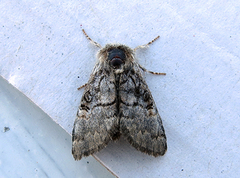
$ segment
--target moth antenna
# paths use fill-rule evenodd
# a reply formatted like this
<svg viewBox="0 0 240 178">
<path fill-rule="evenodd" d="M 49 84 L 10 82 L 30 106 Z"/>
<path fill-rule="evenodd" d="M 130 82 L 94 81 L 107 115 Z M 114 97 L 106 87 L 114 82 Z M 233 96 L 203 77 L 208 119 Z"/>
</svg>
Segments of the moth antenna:
<svg viewBox="0 0 240 178">
<path fill-rule="evenodd" d="M 157 36 L 157 37 L 148 43 L 144 45 L 136 46 L 138 47 L 134 48 L 134 53 L 137 49 L 142 48 L 146 48 L 147 47 L 159 38 L 161 37 L 159 36 Z"/>
<path fill-rule="evenodd" d="M 87 39 L 91 41 L 90 42 L 94 44 L 96 46 L 100 48 L 102 48 L 101 45 L 91 39 L 87 34 L 83 28 L 82 30 Z"/>
<path fill-rule="evenodd" d="M 144 45 L 136 46 L 138 47 L 134 48 L 134 53 L 137 49 L 142 48 L 146 48 L 147 47 L 161 37 L 159 36 L 157 36 L 157 37 L 153 39 L 153 40 L 148 43 Z M 166 75 L 166 73 L 153 72 L 146 69 L 139 64 L 139 66 L 143 71 L 156 75 Z"/>
</svg>

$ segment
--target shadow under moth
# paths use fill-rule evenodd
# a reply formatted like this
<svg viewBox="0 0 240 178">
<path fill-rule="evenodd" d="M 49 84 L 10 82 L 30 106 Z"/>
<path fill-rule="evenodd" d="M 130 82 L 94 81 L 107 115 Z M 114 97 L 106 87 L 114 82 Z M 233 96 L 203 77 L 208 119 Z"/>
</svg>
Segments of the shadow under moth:
<svg viewBox="0 0 240 178">
<path fill-rule="evenodd" d="M 137 49 L 146 47 L 159 38 L 159 36 L 147 44 L 132 49 L 127 46 L 120 44 L 108 44 L 103 48 L 89 37 L 84 30 L 82 30 L 85 36 L 95 45 L 100 48 L 97 55 L 98 60 L 93 70 L 88 83 L 79 88 L 85 87 L 84 91 L 74 124 L 72 134 L 72 153 L 75 160 L 79 160 L 84 156 L 88 156 L 99 151 L 105 147 L 110 140 L 115 140 L 122 136 L 135 148 L 140 151 L 156 157 L 165 154 L 167 147 L 166 137 L 162 121 L 150 91 L 143 77 L 143 72 L 148 72 L 159 75 L 167 75 L 164 73 L 157 73 L 149 71 L 136 62 L 135 56 L 135 52 Z"/>
</svg>

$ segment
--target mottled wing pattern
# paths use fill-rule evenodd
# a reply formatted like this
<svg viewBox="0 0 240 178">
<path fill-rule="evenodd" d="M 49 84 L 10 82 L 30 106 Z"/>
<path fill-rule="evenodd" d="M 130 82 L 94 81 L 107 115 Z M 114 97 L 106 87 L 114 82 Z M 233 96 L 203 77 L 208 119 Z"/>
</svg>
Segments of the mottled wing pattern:
<svg viewBox="0 0 240 178">
<path fill-rule="evenodd" d="M 133 147 L 147 154 L 155 156 L 164 155 L 167 149 L 167 146 L 165 132 L 162 123 L 161 119 L 154 101 L 146 83 L 142 76 L 142 70 L 137 63 L 134 62 L 131 70 L 123 72 L 120 78 L 119 85 L 119 92 L 120 102 L 119 106 L 120 114 L 120 131 Z"/>
<path fill-rule="evenodd" d="M 76 121 L 75 119 L 72 135 L 72 153 L 75 159 L 76 160 L 80 160 L 84 156 L 88 156 L 104 148 L 111 139 L 113 135 L 117 132 L 116 127 L 118 123 L 116 104 L 116 87 L 114 83 L 115 79 L 113 73 L 109 73 L 100 63 L 96 63 L 95 67 L 88 83 L 85 88 L 78 111 Z"/>
</svg>

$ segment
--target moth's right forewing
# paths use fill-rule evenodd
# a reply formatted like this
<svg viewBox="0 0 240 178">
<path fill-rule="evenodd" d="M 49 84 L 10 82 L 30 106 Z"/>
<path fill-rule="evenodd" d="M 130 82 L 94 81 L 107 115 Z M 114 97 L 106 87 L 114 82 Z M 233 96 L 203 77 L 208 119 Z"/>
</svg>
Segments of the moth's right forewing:
<svg viewBox="0 0 240 178">
<path fill-rule="evenodd" d="M 72 154 L 76 160 L 80 160 L 84 156 L 88 156 L 104 148 L 111 139 L 114 134 L 119 131 L 116 128 L 118 123 L 116 101 L 116 88 L 114 82 L 114 73 L 109 72 L 108 68 L 104 67 L 102 63 L 97 63 L 95 67 L 88 83 L 87 84 L 83 95 L 81 101 L 74 124 L 72 135 Z"/>
</svg>

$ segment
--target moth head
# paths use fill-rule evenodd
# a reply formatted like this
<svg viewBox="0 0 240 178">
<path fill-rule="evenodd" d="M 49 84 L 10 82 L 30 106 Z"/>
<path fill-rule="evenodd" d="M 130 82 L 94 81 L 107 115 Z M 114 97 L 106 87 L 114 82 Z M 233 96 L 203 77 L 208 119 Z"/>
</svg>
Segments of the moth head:
<svg viewBox="0 0 240 178">
<path fill-rule="evenodd" d="M 134 54 L 132 49 L 124 45 L 118 44 L 107 44 L 106 46 L 99 50 L 98 55 L 99 60 L 105 64 L 109 65 L 114 71 L 116 73 L 120 73 L 124 71 L 124 67 L 125 69 L 129 67 L 134 60 Z"/>
<path fill-rule="evenodd" d="M 135 58 L 134 55 L 136 50 L 140 48 L 144 48 L 147 47 L 159 38 L 161 36 L 158 36 L 154 39 L 148 43 L 144 45 L 137 46 L 136 48 L 132 49 L 127 46 L 119 44 L 108 44 L 104 47 L 102 49 L 102 46 L 96 42 L 91 39 L 87 34 L 83 28 L 82 30 L 87 39 L 96 46 L 100 48 L 99 52 L 98 50 L 97 58 L 99 59 L 100 63 L 104 65 L 108 65 L 113 69 L 115 73 L 121 73 L 125 70 L 131 68 Z"/>
<path fill-rule="evenodd" d="M 112 48 L 114 49 L 110 49 L 108 52 L 108 56 L 107 60 L 109 61 L 110 66 L 114 69 L 120 69 L 123 64 L 124 66 L 124 64 L 126 60 L 126 56 L 124 51 L 120 49 L 116 48 Z"/>
</svg>

